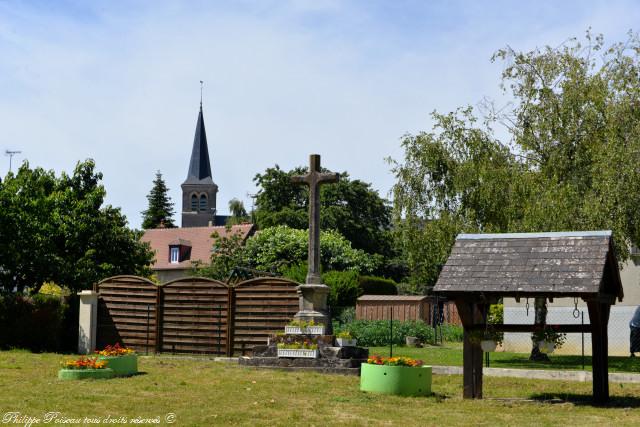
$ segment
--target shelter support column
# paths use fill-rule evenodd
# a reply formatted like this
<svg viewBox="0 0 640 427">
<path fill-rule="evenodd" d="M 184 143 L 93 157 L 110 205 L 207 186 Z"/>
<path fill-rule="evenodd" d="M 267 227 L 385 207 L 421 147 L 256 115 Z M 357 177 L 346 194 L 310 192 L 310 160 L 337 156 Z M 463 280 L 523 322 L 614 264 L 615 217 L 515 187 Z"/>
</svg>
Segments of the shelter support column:
<svg viewBox="0 0 640 427">
<path fill-rule="evenodd" d="M 479 343 L 471 341 L 471 332 L 474 325 L 484 321 L 481 310 L 487 308 L 467 300 L 455 300 L 456 306 L 464 328 L 463 357 L 463 398 L 468 399 L 481 399 L 483 386 L 483 352 Z"/>
<path fill-rule="evenodd" d="M 608 369 L 608 337 L 607 332 L 610 309 L 610 304 L 604 303 L 597 301 L 587 301 L 588 308 L 591 326 L 592 344 L 593 398 L 595 403 L 607 403 L 609 399 Z"/>
<path fill-rule="evenodd" d="M 98 297 L 98 293 L 90 290 L 84 290 L 77 294 L 80 296 L 79 307 L 78 349 L 78 354 L 91 354 L 96 348 L 97 320 Z"/>
</svg>

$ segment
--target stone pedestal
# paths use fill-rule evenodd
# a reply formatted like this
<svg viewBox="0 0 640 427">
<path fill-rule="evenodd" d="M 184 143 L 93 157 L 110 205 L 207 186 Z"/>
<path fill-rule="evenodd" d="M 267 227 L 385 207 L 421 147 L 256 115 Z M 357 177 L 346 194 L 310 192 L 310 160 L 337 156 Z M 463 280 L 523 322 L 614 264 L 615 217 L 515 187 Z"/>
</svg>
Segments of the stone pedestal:
<svg viewBox="0 0 640 427">
<path fill-rule="evenodd" d="M 98 293 L 88 290 L 77 293 L 80 297 L 79 306 L 79 319 L 78 342 L 78 354 L 92 354 L 96 348 L 97 316 L 98 300 Z"/>
<path fill-rule="evenodd" d="M 312 320 L 317 324 L 325 325 L 326 331 L 330 334 L 331 328 L 331 324 L 327 308 L 327 297 L 329 293 L 329 287 L 323 284 L 302 284 L 297 289 L 299 297 L 299 312 L 293 317 L 297 320 L 301 320 L 308 321 Z"/>
</svg>

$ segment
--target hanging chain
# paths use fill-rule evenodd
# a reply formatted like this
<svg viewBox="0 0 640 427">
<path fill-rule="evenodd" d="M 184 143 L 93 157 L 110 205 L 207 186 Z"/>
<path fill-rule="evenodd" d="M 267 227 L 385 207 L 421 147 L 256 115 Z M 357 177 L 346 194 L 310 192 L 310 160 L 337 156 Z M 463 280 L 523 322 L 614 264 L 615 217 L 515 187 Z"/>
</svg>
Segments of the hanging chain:
<svg viewBox="0 0 640 427">
<path fill-rule="evenodd" d="M 528 318 L 529 310 L 529 297 L 528 299 L 527 297 L 525 306 L 526 310 L 526 315 Z"/>
<path fill-rule="evenodd" d="M 578 299 L 576 296 L 574 299 L 574 307 L 575 307 L 572 314 L 573 314 L 573 317 L 577 319 L 578 318 L 580 317 L 580 311 L 577 306 L 578 304 Z"/>
</svg>

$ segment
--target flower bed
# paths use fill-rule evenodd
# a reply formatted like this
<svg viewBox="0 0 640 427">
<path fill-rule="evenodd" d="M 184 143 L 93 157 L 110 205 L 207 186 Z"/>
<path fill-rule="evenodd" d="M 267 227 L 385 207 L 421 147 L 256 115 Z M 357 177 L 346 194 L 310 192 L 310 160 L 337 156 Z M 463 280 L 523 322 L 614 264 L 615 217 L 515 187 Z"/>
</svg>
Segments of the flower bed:
<svg viewBox="0 0 640 427">
<path fill-rule="evenodd" d="M 62 362 L 62 368 L 58 372 L 58 378 L 62 380 L 93 379 L 101 379 L 112 378 L 114 375 L 114 371 L 107 367 L 108 362 L 100 360 L 97 358 L 88 358 L 83 356 L 75 360 L 69 360 Z"/>
<path fill-rule="evenodd" d="M 432 367 L 423 365 L 422 361 L 404 357 L 382 358 L 378 356 L 374 356 L 368 359 L 368 362 L 361 365 L 361 375 L 360 390 L 379 393 L 408 396 L 425 396 L 431 394 L 431 381 Z"/>
<path fill-rule="evenodd" d="M 106 361 L 116 376 L 128 376 L 136 374 L 138 372 L 137 365 L 137 356 L 132 348 L 121 347 L 118 343 L 113 346 L 106 346 L 104 350 L 96 351 L 99 360 Z"/>
</svg>

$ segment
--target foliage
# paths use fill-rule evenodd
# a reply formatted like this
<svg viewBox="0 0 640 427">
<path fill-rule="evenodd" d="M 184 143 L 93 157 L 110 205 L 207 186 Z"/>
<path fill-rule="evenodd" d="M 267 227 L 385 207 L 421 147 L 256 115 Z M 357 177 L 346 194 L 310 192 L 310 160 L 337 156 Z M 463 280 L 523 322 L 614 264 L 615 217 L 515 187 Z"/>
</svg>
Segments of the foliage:
<svg viewBox="0 0 640 427">
<path fill-rule="evenodd" d="M 173 218 L 174 212 L 173 208 L 174 204 L 171 201 L 168 195 L 168 189 L 160 171 L 156 171 L 156 177 L 153 182 L 153 186 L 150 192 L 147 196 L 148 204 L 148 208 L 142 212 L 143 217 L 142 228 L 145 229 L 157 228 L 161 226 L 168 228 L 174 228 Z"/>
<path fill-rule="evenodd" d="M 0 297 L 0 343 L 0 349 L 14 348 L 22 348 L 37 352 L 48 351 L 62 351 L 67 350 L 77 345 L 77 333 L 72 335 L 70 344 L 66 330 L 78 325 L 77 310 L 77 299 L 71 299 L 76 305 L 67 304 L 63 298 L 49 295 L 37 294 L 30 297 L 12 293 L 2 293 Z M 75 312 L 75 316 L 69 315 Z"/>
<path fill-rule="evenodd" d="M 390 322 L 385 320 L 376 320 L 372 321 L 362 320 L 357 320 L 348 324 L 340 325 L 337 332 L 348 331 L 353 337 L 357 339 L 360 346 L 382 346 L 390 344 Z M 393 335 L 392 340 L 393 344 L 404 344 L 406 336 L 413 336 L 417 337 L 424 342 L 433 341 L 434 335 L 434 331 L 432 327 L 421 320 L 415 321 L 401 321 L 393 320 Z"/>
<path fill-rule="evenodd" d="M 250 219 L 244 206 L 243 202 L 235 198 L 234 198 L 229 201 L 229 209 L 231 216 L 227 219 L 226 224 L 229 225 L 234 225 L 249 222 Z"/>
<path fill-rule="evenodd" d="M 357 249 L 361 249 L 368 253 L 376 253 L 387 255 L 391 252 L 389 233 L 390 225 L 390 208 L 387 201 L 381 198 L 377 191 L 373 190 L 370 184 L 357 180 L 351 180 L 346 172 L 342 172 L 339 183 L 321 186 L 320 194 L 321 198 L 320 220 L 321 230 L 336 230 L 348 240 Z M 287 172 L 282 170 L 277 165 L 255 176 L 254 181 L 259 188 L 256 199 L 255 218 L 259 229 L 283 225 L 298 229 L 308 229 L 308 187 L 291 183 L 291 176 L 306 174 L 308 169 L 300 167 Z"/>
<path fill-rule="evenodd" d="M 352 339 L 353 339 L 353 337 L 349 331 L 342 331 L 336 334 L 336 338 L 345 339 L 349 340 Z"/>
<path fill-rule="evenodd" d="M 223 237 L 217 232 L 212 233 L 213 244 L 211 257 L 208 265 L 197 262 L 192 262 L 192 274 L 195 276 L 207 277 L 222 281 L 227 280 L 235 267 L 244 265 L 244 250 L 242 233 L 239 231 L 232 233 L 230 225 L 226 225 L 226 233 Z"/>
<path fill-rule="evenodd" d="M 561 347 L 566 341 L 566 333 L 560 333 L 557 327 L 553 327 L 549 325 L 543 325 L 545 326 L 536 327 L 533 332 L 531 336 L 533 342 L 536 343 L 543 341 L 553 343 L 556 349 Z"/>
<path fill-rule="evenodd" d="M 358 284 L 361 290 L 361 295 L 365 294 L 368 295 L 398 295 L 397 284 L 393 280 L 380 277 L 370 276 L 360 276 L 358 280 Z"/>
<path fill-rule="evenodd" d="M 311 327 L 316 326 L 314 319 L 311 319 L 307 321 L 306 320 L 298 319 L 293 319 L 286 325 L 288 326 L 297 327 L 302 329 L 306 329 L 307 327 Z"/>
<path fill-rule="evenodd" d="M 367 363 L 370 364 L 390 366 L 420 367 L 425 363 L 422 360 L 414 359 L 407 357 L 402 356 L 392 357 L 382 357 L 378 355 L 373 355 L 368 358 Z"/>
<path fill-rule="evenodd" d="M 301 263 L 307 260 L 308 241 L 308 231 L 296 229 L 285 226 L 277 226 L 264 229 L 247 240 L 244 250 L 244 262 L 250 267 L 265 271 L 284 271 L 287 267 Z M 380 262 L 379 257 L 369 255 L 361 250 L 353 249 L 348 241 L 336 231 L 322 231 L 320 235 L 321 265 L 324 270 L 352 270 L 364 273 L 372 272 Z"/>
<path fill-rule="evenodd" d="M 437 332 L 442 333 L 443 341 L 448 342 L 462 342 L 463 338 L 464 330 L 462 326 L 451 324 L 446 323 L 439 325 L 439 331 Z"/>
<path fill-rule="evenodd" d="M 108 362 L 106 361 L 100 360 L 96 357 L 92 358 L 84 356 L 82 356 L 77 359 L 73 360 L 66 360 L 61 364 L 64 369 L 80 370 L 87 369 L 103 369 L 107 367 Z"/>
<path fill-rule="evenodd" d="M 332 271 L 322 274 L 322 279 L 323 283 L 329 286 L 330 290 L 327 301 L 329 306 L 333 308 L 349 306 L 355 306 L 357 298 L 362 294 L 358 282 L 358 273 L 354 271 Z"/>
<path fill-rule="evenodd" d="M 640 41 L 634 33 L 624 42 L 605 47 L 602 36 L 595 37 L 587 31 L 585 46 L 574 39 L 556 48 L 537 49 L 524 53 L 507 48 L 498 51 L 493 59 L 507 62 L 502 77 L 502 88 L 515 100 L 506 108 L 497 111 L 490 103 L 484 105 L 484 116 L 480 120 L 469 106 L 448 114 L 434 113 L 434 131 L 404 136 L 402 143 L 405 152 L 403 162 L 390 160 L 397 181 L 394 187 L 394 217 L 398 238 L 410 271 L 410 281 L 415 289 L 424 292 L 435 283 L 441 265 L 445 262 L 456 235 L 461 232 L 515 232 L 611 229 L 618 244 L 616 248 L 620 261 L 628 257 L 628 244 L 640 245 L 640 224 L 637 220 L 637 207 L 640 202 L 640 134 L 638 100 L 640 89 Z M 510 139 L 502 142 L 494 129 L 503 124 Z"/>
<path fill-rule="evenodd" d="M 63 173 L 57 178 L 52 171 L 46 171 L 40 168 L 31 169 L 26 161 L 15 174 L 9 173 L 0 185 L 0 236 L 0 287 L 10 291 L 15 288 L 19 291 L 28 288 L 35 294 L 45 282 L 51 281 L 65 286 L 73 292 L 88 288 L 103 278 L 120 274 L 131 274 L 146 275 L 150 273 L 149 266 L 153 257 L 148 245 L 140 242 L 141 233 L 129 229 L 125 218 L 118 208 L 103 204 L 106 193 L 100 182 L 103 175 L 94 171 L 95 165 L 91 159 L 77 165 L 72 177 Z"/>
<path fill-rule="evenodd" d="M 284 349 L 302 349 L 317 350 L 319 346 L 315 343 L 314 343 L 307 340 L 301 342 L 283 343 L 279 343 L 277 344 L 277 348 Z"/>
<path fill-rule="evenodd" d="M 307 262 L 301 262 L 289 265 L 281 268 L 280 271 L 283 277 L 298 283 L 305 283 L 308 270 L 307 266 Z"/>
</svg>

